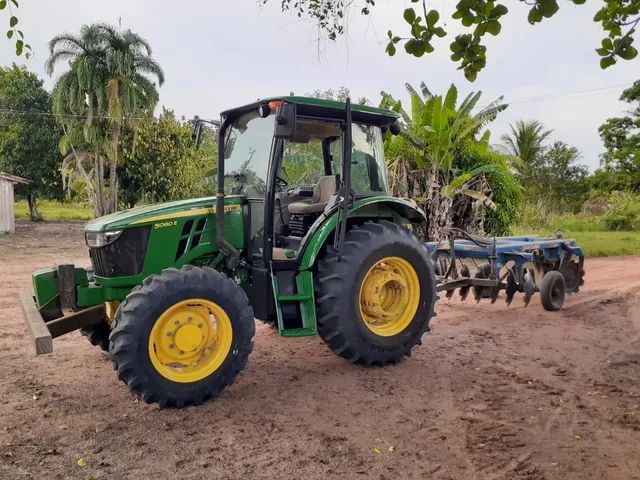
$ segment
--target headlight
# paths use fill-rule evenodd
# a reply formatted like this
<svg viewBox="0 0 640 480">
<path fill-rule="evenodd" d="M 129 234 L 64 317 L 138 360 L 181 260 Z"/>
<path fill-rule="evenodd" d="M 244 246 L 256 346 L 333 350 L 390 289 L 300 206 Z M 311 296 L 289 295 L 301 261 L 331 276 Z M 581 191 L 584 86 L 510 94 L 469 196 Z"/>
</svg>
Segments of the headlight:
<svg viewBox="0 0 640 480">
<path fill-rule="evenodd" d="M 86 232 L 85 234 L 86 244 L 91 247 L 97 248 L 106 246 L 116 241 L 119 236 L 121 235 L 122 231 L 114 231 L 110 232 L 105 232 L 101 233 L 91 232 Z"/>
</svg>

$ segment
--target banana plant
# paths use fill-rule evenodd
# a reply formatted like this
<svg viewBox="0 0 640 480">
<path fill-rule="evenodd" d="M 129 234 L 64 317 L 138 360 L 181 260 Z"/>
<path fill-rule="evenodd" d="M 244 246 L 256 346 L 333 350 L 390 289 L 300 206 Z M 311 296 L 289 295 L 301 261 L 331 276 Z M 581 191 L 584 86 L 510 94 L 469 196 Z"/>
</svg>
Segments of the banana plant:
<svg viewBox="0 0 640 480">
<path fill-rule="evenodd" d="M 410 153 L 401 158 L 390 156 L 392 180 L 394 172 L 404 172 L 405 183 L 411 183 L 412 187 L 408 193 L 428 211 L 429 223 L 424 234 L 427 238 L 436 239 L 446 236 L 451 226 L 451 211 L 455 197 L 460 194 L 469 197 L 488 208 L 497 208 L 494 202 L 486 195 L 476 189 L 468 188 L 475 178 L 489 172 L 487 166 L 467 171 L 460 171 L 456 160 L 462 148 L 470 142 L 478 143 L 483 149 L 489 148 L 489 131 L 481 132 L 506 106 L 500 97 L 473 113 L 481 97 L 481 92 L 470 92 L 458 105 L 458 90 L 452 84 L 444 95 L 434 95 L 423 81 L 419 91 L 407 83 L 405 87 L 410 96 L 411 106 L 410 112 L 405 111 L 401 103 L 385 92 L 381 92 L 382 98 L 381 106 L 397 112 L 402 118 L 403 128 L 400 134 L 400 141 L 406 144 Z"/>
</svg>

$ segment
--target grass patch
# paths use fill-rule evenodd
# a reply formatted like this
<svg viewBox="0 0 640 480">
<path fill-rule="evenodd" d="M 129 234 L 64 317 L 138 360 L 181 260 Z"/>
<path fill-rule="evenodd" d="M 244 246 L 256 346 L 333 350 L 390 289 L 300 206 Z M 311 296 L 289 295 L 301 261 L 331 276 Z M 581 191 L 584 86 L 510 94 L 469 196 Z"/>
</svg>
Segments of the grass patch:
<svg viewBox="0 0 640 480">
<path fill-rule="evenodd" d="M 618 231 L 562 231 L 563 238 L 574 238 L 583 250 L 586 257 L 620 256 L 625 255 L 640 255 L 640 232 L 636 231 L 632 232 Z M 544 230 L 528 228 L 520 226 L 515 229 L 515 234 L 521 234 L 532 233 L 544 236 L 552 236 L 554 232 L 548 229 Z"/>
<path fill-rule="evenodd" d="M 89 220 L 94 218 L 93 210 L 89 207 L 83 205 L 71 203 L 62 203 L 55 200 L 37 200 L 38 209 L 44 220 L 54 221 L 57 220 Z M 17 219 L 29 219 L 29 210 L 27 200 L 19 200 L 15 202 L 15 215 Z"/>
</svg>

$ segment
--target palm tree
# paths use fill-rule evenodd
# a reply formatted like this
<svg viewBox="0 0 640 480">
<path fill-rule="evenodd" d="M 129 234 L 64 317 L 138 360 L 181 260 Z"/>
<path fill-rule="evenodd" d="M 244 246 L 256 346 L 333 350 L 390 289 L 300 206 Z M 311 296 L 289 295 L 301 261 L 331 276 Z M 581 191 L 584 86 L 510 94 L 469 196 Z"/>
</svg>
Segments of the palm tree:
<svg viewBox="0 0 640 480">
<path fill-rule="evenodd" d="M 496 207 L 487 195 L 486 182 L 482 181 L 482 174 L 492 169 L 490 165 L 467 171 L 461 170 L 458 160 L 460 153 L 471 142 L 478 142 L 481 148 L 488 148 L 489 131 L 478 137 L 485 126 L 496 118 L 497 114 L 507 107 L 500 97 L 475 113 L 471 113 L 480 99 L 481 92 L 472 92 L 458 105 L 458 93 L 455 86 L 451 85 L 444 97 L 432 94 L 423 81 L 420 94 L 409 84 L 405 84 L 411 98 L 411 114 L 406 113 L 399 102 L 383 91 L 382 105 L 401 114 L 405 127 L 401 134 L 389 142 L 401 142 L 400 150 L 406 152 L 408 145 L 410 152 L 390 158 L 390 169 L 393 185 L 398 186 L 395 193 L 406 194 L 418 202 L 427 213 L 429 222 L 422 234 L 429 239 L 437 240 L 446 236 L 452 226 L 452 210 L 455 195 L 463 195 L 478 201 L 491 208 Z M 393 152 L 394 146 L 387 144 L 388 151 Z"/>
<path fill-rule="evenodd" d="M 65 150 L 70 149 L 77 166 L 87 179 L 90 177 L 83 165 L 89 153 L 93 158 L 93 168 L 90 169 L 94 180 L 89 187 L 94 189 L 96 215 L 100 215 L 117 210 L 117 167 L 121 134 L 124 127 L 133 127 L 135 137 L 136 119 L 150 115 L 158 102 L 157 87 L 149 77 L 156 78 L 160 86 L 164 81 L 164 74 L 158 63 L 151 57 L 152 51 L 147 41 L 129 30 L 122 32 L 107 24 L 95 24 L 82 27 L 79 35 L 62 34 L 55 37 L 49 42 L 50 56 L 45 65 L 50 76 L 59 62 L 65 60 L 69 62 L 69 70 L 60 76 L 53 90 L 53 110 L 62 120 L 66 132 L 61 147 Z M 104 162 L 106 155 L 109 165 L 109 199 L 104 198 Z M 80 154 L 74 146 L 81 146 Z"/>
<path fill-rule="evenodd" d="M 502 146 L 502 150 L 508 155 L 512 157 L 512 166 L 516 174 L 521 180 L 529 177 L 536 169 L 544 151 L 544 143 L 547 138 L 552 132 L 552 130 L 545 130 L 542 124 L 536 120 L 528 121 L 518 120 L 515 125 L 510 125 L 511 133 L 501 135 Z"/>
</svg>

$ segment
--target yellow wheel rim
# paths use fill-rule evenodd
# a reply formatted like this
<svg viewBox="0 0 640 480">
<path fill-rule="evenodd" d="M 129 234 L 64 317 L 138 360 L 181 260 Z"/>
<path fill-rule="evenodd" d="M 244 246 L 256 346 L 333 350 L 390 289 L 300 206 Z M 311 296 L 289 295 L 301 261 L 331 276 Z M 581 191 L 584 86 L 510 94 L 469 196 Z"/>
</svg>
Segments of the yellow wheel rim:
<svg viewBox="0 0 640 480">
<path fill-rule="evenodd" d="M 164 311 L 156 321 L 150 334 L 148 345 L 148 352 L 153 365 L 162 376 L 176 382 L 187 383 L 199 381 L 209 376 L 221 366 L 230 351 L 233 337 L 231 321 L 225 311 L 216 303 L 203 299 L 189 299 L 175 304 Z"/>
<path fill-rule="evenodd" d="M 418 276 L 412 265 L 405 259 L 398 257 L 386 257 L 375 263 L 368 271 L 364 277 L 359 294 L 359 305 L 361 317 L 368 329 L 379 336 L 394 336 L 403 331 L 411 322 L 415 316 L 418 309 L 420 298 L 420 286 Z"/>
</svg>

